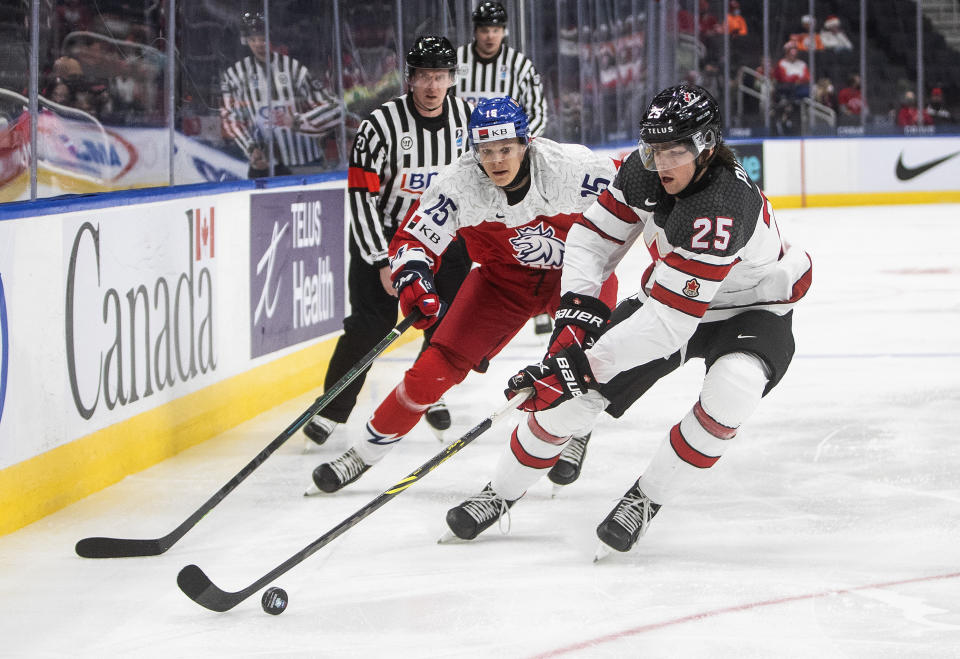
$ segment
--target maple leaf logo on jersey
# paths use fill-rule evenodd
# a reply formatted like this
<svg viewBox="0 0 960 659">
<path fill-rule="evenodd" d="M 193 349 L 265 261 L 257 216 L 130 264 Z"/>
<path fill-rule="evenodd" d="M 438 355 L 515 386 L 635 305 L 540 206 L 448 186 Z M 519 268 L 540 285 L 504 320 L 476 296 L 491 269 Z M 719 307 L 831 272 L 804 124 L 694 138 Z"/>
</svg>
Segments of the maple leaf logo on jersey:
<svg viewBox="0 0 960 659">
<path fill-rule="evenodd" d="M 517 236 L 509 239 L 515 250 L 515 258 L 524 265 L 536 268 L 561 268 L 563 263 L 564 245 L 563 241 L 555 236 L 554 227 L 545 226 L 542 222 L 535 226 L 521 227 L 517 228 Z"/>
<path fill-rule="evenodd" d="M 699 282 L 695 279 L 689 279 L 685 284 L 685 286 L 682 292 L 686 296 L 692 298 L 698 296 L 699 292 L 700 286 Z"/>
</svg>

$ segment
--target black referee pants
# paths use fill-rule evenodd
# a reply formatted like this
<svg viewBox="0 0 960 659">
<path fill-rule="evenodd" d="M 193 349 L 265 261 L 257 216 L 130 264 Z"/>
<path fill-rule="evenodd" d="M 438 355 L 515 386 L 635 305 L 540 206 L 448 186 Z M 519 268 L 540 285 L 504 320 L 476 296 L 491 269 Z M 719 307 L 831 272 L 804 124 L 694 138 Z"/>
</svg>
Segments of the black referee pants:
<svg viewBox="0 0 960 659">
<path fill-rule="evenodd" d="M 384 291 L 380 280 L 379 269 L 364 262 L 352 235 L 349 248 L 348 290 L 352 313 L 344 320 L 344 332 L 339 338 L 327 370 L 324 386 L 326 391 L 355 366 L 360 359 L 385 337 L 396 324 L 398 317 L 398 300 Z M 449 304 L 465 279 L 471 267 L 471 262 L 462 241 L 458 237 L 445 252 L 435 280 L 438 295 Z M 354 408 L 369 369 L 365 369 L 320 412 L 320 416 L 339 423 L 345 423 Z M 424 347 L 439 323 L 424 332 Z"/>
</svg>

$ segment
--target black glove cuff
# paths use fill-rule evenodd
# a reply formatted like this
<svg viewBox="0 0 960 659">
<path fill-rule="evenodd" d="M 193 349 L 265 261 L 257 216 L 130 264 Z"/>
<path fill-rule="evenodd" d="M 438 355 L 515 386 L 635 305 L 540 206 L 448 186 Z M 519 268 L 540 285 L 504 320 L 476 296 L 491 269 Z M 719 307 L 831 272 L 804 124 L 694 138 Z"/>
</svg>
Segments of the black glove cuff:
<svg viewBox="0 0 960 659">
<path fill-rule="evenodd" d="M 433 292 L 433 274 L 429 266 L 425 262 L 411 261 L 395 274 L 393 278 L 394 284 L 398 293 L 408 285 L 419 279 L 423 281 L 425 290 L 429 292 Z"/>
<path fill-rule="evenodd" d="M 581 327 L 587 331 L 599 334 L 603 329 L 610 317 L 611 311 L 607 305 L 597 298 L 572 292 L 566 292 L 561 299 L 561 304 L 555 315 L 555 328 L 561 328 L 567 325 L 575 325 Z"/>
</svg>

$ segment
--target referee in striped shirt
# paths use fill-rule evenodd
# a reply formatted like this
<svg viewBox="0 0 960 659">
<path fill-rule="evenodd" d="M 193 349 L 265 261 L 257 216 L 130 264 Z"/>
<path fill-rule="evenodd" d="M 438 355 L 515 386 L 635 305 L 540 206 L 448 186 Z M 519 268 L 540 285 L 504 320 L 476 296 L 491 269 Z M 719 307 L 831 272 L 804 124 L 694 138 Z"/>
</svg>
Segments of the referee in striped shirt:
<svg viewBox="0 0 960 659">
<path fill-rule="evenodd" d="M 326 372 L 325 389 L 329 389 L 391 330 L 397 321 L 398 304 L 388 261 L 388 244 L 409 210 L 440 170 L 460 157 L 468 148 L 467 130 L 472 107 L 467 101 L 447 94 L 456 81 L 456 53 L 451 43 L 443 36 L 420 36 L 405 58 L 408 93 L 380 105 L 360 124 L 351 150 L 348 173 L 347 206 L 351 222 L 349 253 L 348 287 L 351 310 Z M 317 444 L 323 444 L 339 423 L 347 422 L 365 378 L 364 371 L 303 428 L 306 435 Z M 441 300 L 450 301 L 472 266 L 461 240 L 445 252 L 435 281 Z"/>
<path fill-rule="evenodd" d="M 250 163 L 248 179 L 269 176 L 268 133 L 272 128 L 275 159 L 274 175 L 291 175 L 290 167 L 322 162 L 323 155 L 318 139 L 339 126 L 343 118 L 343 105 L 321 85 L 297 59 L 275 52 L 269 54 L 273 89 L 272 100 L 267 93 L 268 78 L 266 69 L 267 55 L 264 19 L 260 13 L 246 12 L 241 19 L 241 35 L 252 53 L 224 70 L 221 77 L 221 119 L 224 130 L 244 152 Z M 271 105 L 273 116 L 270 120 Z"/>
<path fill-rule="evenodd" d="M 471 44 L 462 46 L 457 51 L 458 73 L 457 95 L 475 104 L 481 98 L 510 96 L 522 106 L 528 118 L 531 138 L 542 134 L 547 122 L 547 108 L 540 76 L 531 61 L 522 53 L 504 43 L 507 20 L 506 10 L 500 2 L 485 1 L 480 3 L 472 15 L 474 27 L 474 40 Z"/>
</svg>

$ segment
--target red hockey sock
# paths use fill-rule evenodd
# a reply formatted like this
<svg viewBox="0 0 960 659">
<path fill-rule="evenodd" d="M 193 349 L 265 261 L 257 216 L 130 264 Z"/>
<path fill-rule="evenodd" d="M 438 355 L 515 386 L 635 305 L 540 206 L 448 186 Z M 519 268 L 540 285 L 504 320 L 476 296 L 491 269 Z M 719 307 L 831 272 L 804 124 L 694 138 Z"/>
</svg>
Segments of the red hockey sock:
<svg viewBox="0 0 960 659">
<path fill-rule="evenodd" d="M 429 406 L 436 402 L 449 389 L 463 380 L 469 371 L 470 365 L 457 356 L 431 345 L 423 352 L 410 369 L 405 373 L 403 381 L 389 394 L 376 410 L 370 422 L 378 432 L 402 436 L 408 433 L 416 424 Z"/>
</svg>

